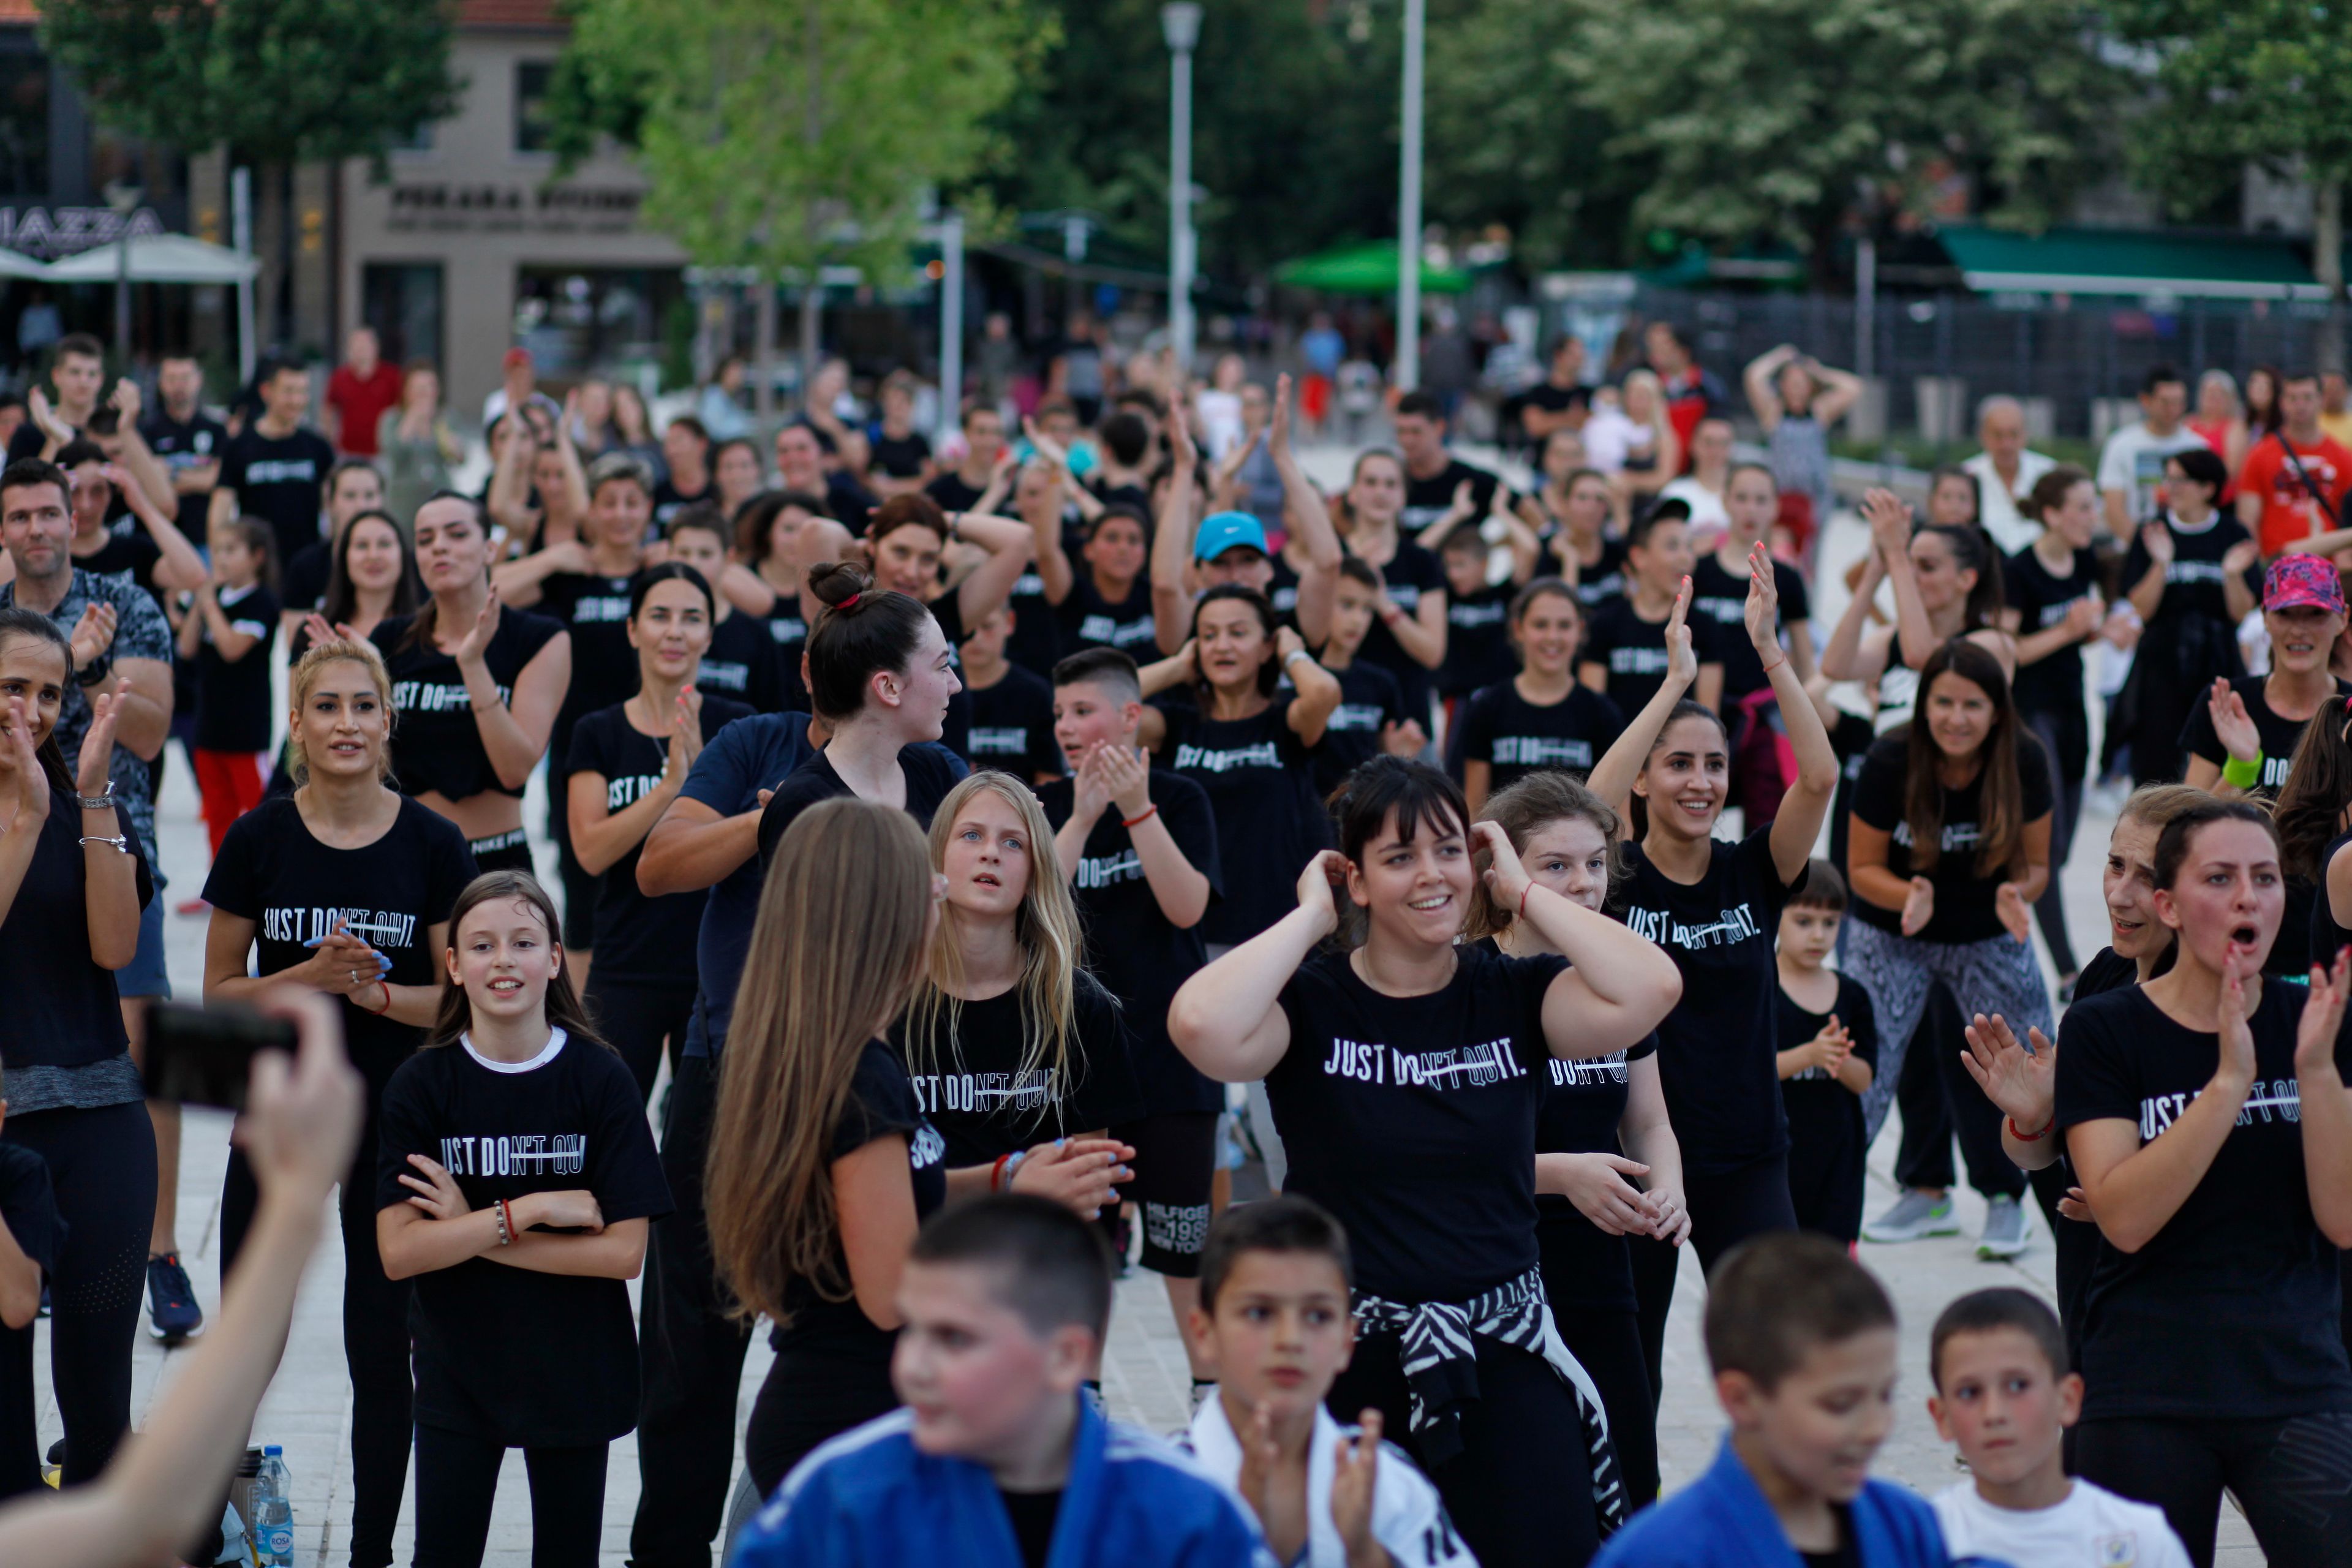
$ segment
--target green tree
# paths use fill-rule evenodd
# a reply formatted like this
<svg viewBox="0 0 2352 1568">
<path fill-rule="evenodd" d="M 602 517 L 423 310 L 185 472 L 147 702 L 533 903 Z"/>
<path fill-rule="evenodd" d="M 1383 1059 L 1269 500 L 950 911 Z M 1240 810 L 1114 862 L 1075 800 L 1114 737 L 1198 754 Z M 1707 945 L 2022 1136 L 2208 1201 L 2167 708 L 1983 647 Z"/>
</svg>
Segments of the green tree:
<svg viewBox="0 0 2352 1568">
<path fill-rule="evenodd" d="M 2343 368 L 2345 325 L 2343 194 L 2352 172 L 2352 10 L 2306 0 L 2121 0 L 2110 9 L 2119 34 L 2146 47 L 2161 99 L 2137 123 L 2132 142 L 2135 167 L 2180 209 L 2199 207 L 2239 183 L 2248 163 L 2306 180 L 2314 189 L 2314 271 L 2329 290 L 2330 329 L 2319 340 L 2326 369 Z"/>
<path fill-rule="evenodd" d="M 43 47 L 95 103 L 109 124 L 194 151 L 226 143 L 236 158 L 287 166 L 299 160 L 381 156 L 393 140 L 454 111 L 459 88 L 450 70 L 451 7 L 412 0 L 213 0 L 204 4 L 166 4 L 152 0 L 44 0 L 40 26 Z"/>
<path fill-rule="evenodd" d="M 1569 0 L 1573 19 L 1552 55 L 1580 100 L 1614 127 L 1601 152 L 1643 163 L 1650 180 L 1633 207 L 1633 221 L 1723 245 L 1767 239 L 1795 247 L 1825 277 L 1841 234 L 1857 216 L 1873 222 L 1900 212 L 1925 213 L 1955 176 L 1974 184 L 1978 206 L 1996 222 L 2034 228 L 2050 223 L 2097 169 L 2111 113 L 2126 78 L 2092 47 L 2088 11 L 2069 0 L 1654 0 L 1629 7 L 1612 0 Z"/>
<path fill-rule="evenodd" d="M 555 110 L 569 149 L 594 132 L 630 133 L 650 185 L 646 216 L 705 266 L 750 266 L 802 280 L 801 349 L 804 374 L 814 368 L 823 268 L 850 265 L 883 279 L 902 274 L 926 193 L 970 177 L 994 146 L 985 121 L 1014 92 L 1029 62 L 1052 38 L 1019 0 L 574 0 L 572 37 Z M 764 358 L 772 337 L 763 309 L 760 350 Z"/>
</svg>

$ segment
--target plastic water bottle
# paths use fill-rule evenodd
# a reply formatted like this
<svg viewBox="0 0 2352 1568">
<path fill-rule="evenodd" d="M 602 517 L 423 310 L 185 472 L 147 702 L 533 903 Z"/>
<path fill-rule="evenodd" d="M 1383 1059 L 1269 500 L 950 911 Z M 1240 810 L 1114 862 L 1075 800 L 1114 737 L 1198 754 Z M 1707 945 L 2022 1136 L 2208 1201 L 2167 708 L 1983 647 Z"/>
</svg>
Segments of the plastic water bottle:
<svg viewBox="0 0 2352 1568">
<path fill-rule="evenodd" d="M 282 1457 L 282 1446 L 268 1445 L 251 1495 L 253 1518 L 250 1526 L 259 1568 L 294 1568 L 294 1529 L 289 1496 L 289 1476 Z"/>
</svg>

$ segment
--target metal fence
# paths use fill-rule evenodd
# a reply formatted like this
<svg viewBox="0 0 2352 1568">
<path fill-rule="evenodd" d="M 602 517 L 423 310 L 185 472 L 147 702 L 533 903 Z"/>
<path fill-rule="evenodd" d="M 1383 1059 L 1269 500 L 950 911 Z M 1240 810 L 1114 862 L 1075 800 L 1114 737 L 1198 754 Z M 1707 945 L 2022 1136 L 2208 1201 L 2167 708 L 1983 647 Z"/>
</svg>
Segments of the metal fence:
<svg viewBox="0 0 2352 1568">
<path fill-rule="evenodd" d="M 2165 310 L 2098 299 L 2006 303 L 1966 293 L 1880 299 L 1870 320 L 1873 376 L 1884 384 L 1883 426 L 1950 439 L 1968 434 L 1978 401 L 1999 393 L 2027 400 L 2036 433 L 2097 438 L 2113 426 L 2116 401 L 2129 402 L 2147 369 L 2162 363 L 2180 370 L 2192 384 L 2205 369 L 2225 369 L 2242 384 L 2255 365 L 2311 366 L 2326 323 L 2323 304 L 2188 300 Z M 1826 363 L 1852 368 L 1858 359 L 1857 307 L 1853 300 L 1817 295 L 1704 294 L 1643 288 L 1635 296 L 1633 311 L 1644 319 L 1671 321 L 1690 333 L 1702 363 L 1720 374 L 1739 402 L 1738 374 L 1749 361 L 1783 342 L 1792 343 Z"/>
</svg>

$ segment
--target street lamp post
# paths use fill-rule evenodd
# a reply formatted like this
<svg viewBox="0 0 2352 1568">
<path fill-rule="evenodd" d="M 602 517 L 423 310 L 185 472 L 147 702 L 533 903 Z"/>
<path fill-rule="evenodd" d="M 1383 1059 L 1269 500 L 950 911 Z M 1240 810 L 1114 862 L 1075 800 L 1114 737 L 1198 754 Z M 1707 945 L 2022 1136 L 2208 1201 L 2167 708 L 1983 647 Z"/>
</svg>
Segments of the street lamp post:
<svg viewBox="0 0 2352 1568">
<path fill-rule="evenodd" d="M 1423 127 L 1425 0 L 1405 0 L 1400 140 L 1401 145 L 1398 231 L 1398 270 L 1396 354 L 1392 375 L 1395 388 L 1402 393 L 1418 387 L 1420 341 L 1420 269 L 1423 199 Z"/>
<path fill-rule="evenodd" d="M 131 358 L 131 342 L 129 251 L 131 220 L 143 195 L 143 189 L 137 184 L 118 181 L 109 183 L 101 192 L 108 205 L 119 219 L 117 242 L 118 258 L 116 277 L 114 322 L 115 351 L 126 365 Z"/>
<path fill-rule="evenodd" d="M 1163 34 L 1171 57 L 1171 150 L 1170 330 L 1179 374 L 1190 374 L 1196 331 L 1192 297 L 1196 247 L 1192 225 L 1192 66 L 1201 22 L 1202 5 L 1189 0 L 1161 5 Z"/>
</svg>

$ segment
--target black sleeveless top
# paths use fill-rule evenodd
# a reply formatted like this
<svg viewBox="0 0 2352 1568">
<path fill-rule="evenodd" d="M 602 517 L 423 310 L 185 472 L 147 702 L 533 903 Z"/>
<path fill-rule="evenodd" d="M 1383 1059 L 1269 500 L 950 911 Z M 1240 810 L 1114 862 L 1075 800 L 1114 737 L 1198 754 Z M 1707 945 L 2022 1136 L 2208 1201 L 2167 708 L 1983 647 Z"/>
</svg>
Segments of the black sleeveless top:
<svg viewBox="0 0 2352 1568">
<path fill-rule="evenodd" d="M 414 616 L 386 617 L 369 636 L 384 658 L 392 682 L 395 722 L 391 742 L 395 786 L 410 796 L 436 791 L 454 802 L 488 792 L 520 798 L 524 790 L 504 786 L 490 762 L 457 660 L 434 646 L 430 638 L 404 647 Z M 485 659 L 503 701 L 511 702 L 513 683 L 534 656 L 565 628 L 557 620 L 503 606 Z"/>
</svg>

